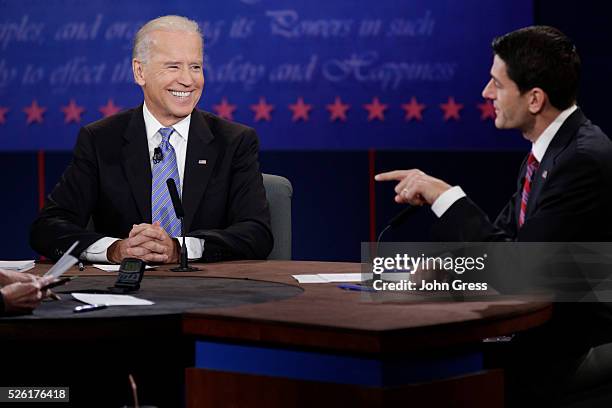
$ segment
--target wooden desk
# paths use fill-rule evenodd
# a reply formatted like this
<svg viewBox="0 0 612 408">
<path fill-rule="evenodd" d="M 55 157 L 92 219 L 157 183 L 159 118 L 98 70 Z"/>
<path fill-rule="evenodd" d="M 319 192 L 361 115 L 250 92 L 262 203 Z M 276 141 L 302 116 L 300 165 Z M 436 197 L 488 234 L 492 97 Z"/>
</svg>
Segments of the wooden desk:
<svg viewBox="0 0 612 408">
<path fill-rule="evenodd" d="M 303 293 L 282 300 L 224 308 L 186 310 L 178 321 L 168 318 L 154 333 L 179 337 L 195 353 L 180 360 L 186 364 L 186 402 L 188 407 L 239 407 L 336 406 L 349 404 L 356 407 L 393 406 L 410 401 L 410 405 L 427 402 L 428 407 L 455 401 L 456 406 L 501 406 L 503 402 L 503 374 L 497 370 L 483 370 L 481 339 L 529 329 L 542 324 L 551 317 L 551 304 L 517 299 L 475 302 L 407 303 L 372 301 L 361 292 L 345 291 L 332 284 L 303 285 Z M 297 285 L 291 274 L 360 272 L 360 265 L 351 263 L 277 261 L 246 261 L 202 265 L 199 272 L 179 274 L 165 270 L 148 271 L 147 276 L 223 277 L 244 278 Z M 0 330 L 3 340 L 10 340 L 11 324 L 0 321 Z M 84 272 L 71 272 L 83 276 L 112 275 L 88 267 Z M 140 322 L 144 334 L 156 325 L 150 316 Z M 107 321 L 123 325 L 122 334 L 129 335 L 128 324 L 119 318 Z M 42 273 L 47 267 L 41 264 L 35 271 Z M 87 337 L 86 331 L 80 330 L 81 337 Z M 104 333 L 93 330 L 100 337 Z"/>
</svg>

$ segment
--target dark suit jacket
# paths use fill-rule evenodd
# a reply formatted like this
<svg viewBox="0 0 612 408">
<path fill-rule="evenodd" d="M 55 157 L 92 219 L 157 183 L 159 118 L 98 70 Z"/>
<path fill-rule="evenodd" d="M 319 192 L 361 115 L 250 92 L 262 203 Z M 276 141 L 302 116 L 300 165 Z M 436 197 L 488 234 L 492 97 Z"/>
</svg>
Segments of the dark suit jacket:
<svg viewBox="0 0 612 408">
<path fill-rule="evenodd" d="M 521 167 L 515 193 L 493 223 L 488 218 L 469 198 L 465 197 L 453 204 L 434 225 L 432 233 L 436 240 L 450 242 L 522 241 L 533 242 L 585 242 L 610 241 L 612 237 L 612 141 L 578 109 L 567 118 L 551 142 L 534 177 L 527 207 L 524 225 L 519 230 L 518 225 L 520 201 L 526 169 L 527 156 Z M 582 304 L 565 303 L 556 305 L 550 329 L 545 334 L 553 338 L 558 335 L 566 341 L 571 337 L 577 347 L 587 347 L 612 340 L 612 314 L 608 306 L 603 304 L 587 303 Z"/>
<path fill-rule="evenodd" d="M 71 163 L 48 198 L 42 211 L 31 227 L 30 243 L 35 250 L 47 257 L 57 260 L 75 240 L 81 241 L 74 253 L 79 253 L 104 236 L 126 238 L 134 223 L 151 223 L 151 168 L 142 106 L 93 123 L 81 129 L 78 138 Z M 182 200 L 186 215 L 184 219 L 186 235 L 206 239 L 202 261 L 218 261 L 234 259 L 265 259 L 271 250 L 273 243 L 268 205 L 258 162 L 258 139 L 253 129 L 224 120 L 214 115 L 195 109 L 191 117 L 184 173 Z M 85 229 L 90 219 L 94 220 L 95 232 Z"/>
<path fill-rule="evenodd" d="M 551 142 L 534 177 L 528 202 L 524 226 L 518 229 L 520 201 L 526 169 L 526 157 L 521 167 L 515 193 L 494 223 L 467 197 L 460 199 L 447 210 L 434 226 L 432 232 L 436 240 L 473 242 L 496 241 L 567 242 L 586 241 L 608 241 L 612 239 L 612 142 L 598 127 L 594 125 L 578 109 L 568 117 Z"/>
</svg>

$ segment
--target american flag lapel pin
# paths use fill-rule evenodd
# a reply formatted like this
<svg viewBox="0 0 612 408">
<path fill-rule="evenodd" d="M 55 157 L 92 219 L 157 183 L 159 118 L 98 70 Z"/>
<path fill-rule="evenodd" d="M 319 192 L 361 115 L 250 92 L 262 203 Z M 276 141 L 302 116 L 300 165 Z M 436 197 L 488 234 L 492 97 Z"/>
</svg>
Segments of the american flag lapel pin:
<svg viewBox="0 0 612 408">
<path fill-rule="evenodd" d="M 544 170 L 542 174 L 542 178 L 545 179 L 546 179 L 548 174 L 548 170 Z"/>
<path fill-rule="evenodd" d="M 207 164 L 207 160 L 203 159 L 204 160 L 198 160 L 198 164 L 201 165 L 205 165 Z"/>
</svg>

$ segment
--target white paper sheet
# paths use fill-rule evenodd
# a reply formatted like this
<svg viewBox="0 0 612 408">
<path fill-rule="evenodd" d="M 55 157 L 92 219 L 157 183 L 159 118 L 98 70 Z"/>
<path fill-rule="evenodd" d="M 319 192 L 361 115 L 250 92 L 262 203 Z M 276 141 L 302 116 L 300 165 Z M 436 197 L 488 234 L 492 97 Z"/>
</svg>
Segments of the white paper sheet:
<svg viewBox="0 0 612 408">
<path fill-rule="evenodd" d="M 35 264 L 35 260 L 21 260 L 19 261 L 0 261 L 0 269 L 2 269 L 19 272 L 23 272 L 34 268 Z"/>
<path fill-rule="evenodd" d="M 322 278 L 331 283 L 355 282 L 361 282 L 368 279 L 363 274 L 359 273 L 341 273 L 337 274 L 319 274 L 318 276 Z"/>
<path fill-rule="evenodd" d="M 78 262 L 77 258 L 71 255 L 72 250 L 78 245 L 79 241 L 75 241 L 73 244 L 63 255 L 43 276 L 53 276 L 54 278 L 58 278 L 65 272 Z"/>
<path fill-rule="evenodd" d="M 100 269 L 109 272 L 115 272 L 119 271 L 120 265 L 110 264 L 93 264 L 92 267 Z M 147 265 L 145 268 L 146 270 L 155 268 L 155 266 L 151 266 Z"/>
<path fill-rule="evenodd" d="M 103 294 L 72 293 L 72 296 L 76 299 L 82 302 L 93 305 L 94 304 L 104 304 L 108 306 L 118 306 L 141 305 L 153 305 L 154 302 L 129 295 Z"/>
<path fill-rule="evenodd" d="M 328 283 L 330 282 L 326 280 L 315 274 L 302 274 L 300 275 L 292 275 L 292 277 L 296 279 L 299 283 Z"/>
<path fill-rule="evenodd" d="M 291 275 L 300 283 L 334 283 L 357 282 L 361 282 L 372 277 L 369 277 L 360 273 L 341 273 L 339 274 L 311 274 Z"/>
</svg>

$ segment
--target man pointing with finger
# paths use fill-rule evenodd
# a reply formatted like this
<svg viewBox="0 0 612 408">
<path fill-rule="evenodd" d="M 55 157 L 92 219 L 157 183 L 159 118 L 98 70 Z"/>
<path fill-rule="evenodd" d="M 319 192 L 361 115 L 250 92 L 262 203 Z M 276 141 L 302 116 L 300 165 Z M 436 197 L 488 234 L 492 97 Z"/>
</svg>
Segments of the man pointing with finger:
<svg viewBox="0 0 612 408">
<path fill-rule="evenodd" d="M 398 181 L 395 190 L 395 202 L 430 206 L 439 219 L 433 231 L 435 237 L 442 241 L 604 241 L 612 238 L 612 144 L 607 136 L 587 119 L 576 103 L 580 70 L 580 61 L 575 48 L 569 39 L 555 28 L 539 26 L 522 29 L 495 39 L 492 44 L 495 55 L 491 69 L 491 78 L 482 92 L 483 97 L 492 100 L 496 113 L 495 126 L 500 129 L 519 129 L 533 147 L 521 166 L 516 192 L 494 222 L 490 222 L 486 215 L 470 200 L 459 186 L 454 187 L 417 169 L 393 171 L 376 175 L 378 181 Z"/>
<path fill-rule="evenodd" d="M 148 22 L 137 32 L 134 43 L 132 65 L 135 81 L 143 89 L 144 103 L 138 107 L 85 126 L 79 133 L 72 162 L 48 198 L 39 216 L 32 225 L 30 242 L 33 248 L 49 258 L 56 259 L 77 239 L 80 243 L 78 249 L 82 259 L 98 262 L 108 261 L 118 263 L 126 257 L 134 257 L 153 262 L 174 263 L 179 261 L 181 225 L 175 214 L 166 184 L 167 179 L 174 179 L 185 209 L 184 226 L 188 236 L 186 243 L 190 258 L 209 262 L 236 259 L 265 259 L 271 250 L 273 240 L 270 227 L 270 216 L 258 160 L 258 139 L 253 129 L 227 121 L 196 108 L 204 87 L 202 37 L 197 23 L 181 16 L 164 16 Z M 95 230 L 86 229 L 91 219 Z"/>
<path fill-rule="evenodd" d="M 591 123 L 576 104 L 580 71 L 580 60 L 572 42 L 559 31 L 550 27 L 536 26 L 515 31 L 495 39 L 492 44 L 494 55 L 490 79 L 482 92 L 483 97 L 492 100 L 496 113 L 495 126 L 500 129 L 517 129 L 533 144 L 520 169 L 515 193 L 493 223 L 459 186 L 454 187 L 417 169 L 393 171 L 376 175 L 377 181 L 397 181 L 395 188 L 395 202 L 420 206 L 429 204 L 438 218 L 432 232 L 435 240 L 474 242 L 495 241 L 568 242 L 577 241 L 609 241 L 612 237 L 612 143 L 600 128 Z M 580 304 L 555 304 L 552 319 L 537 329 L 516 334 L 503 353 L 508 406 L 557 406 L 590 348 L 612 340 L 612 314 L 605 304 L 593 302 Z"/>
</svg>

